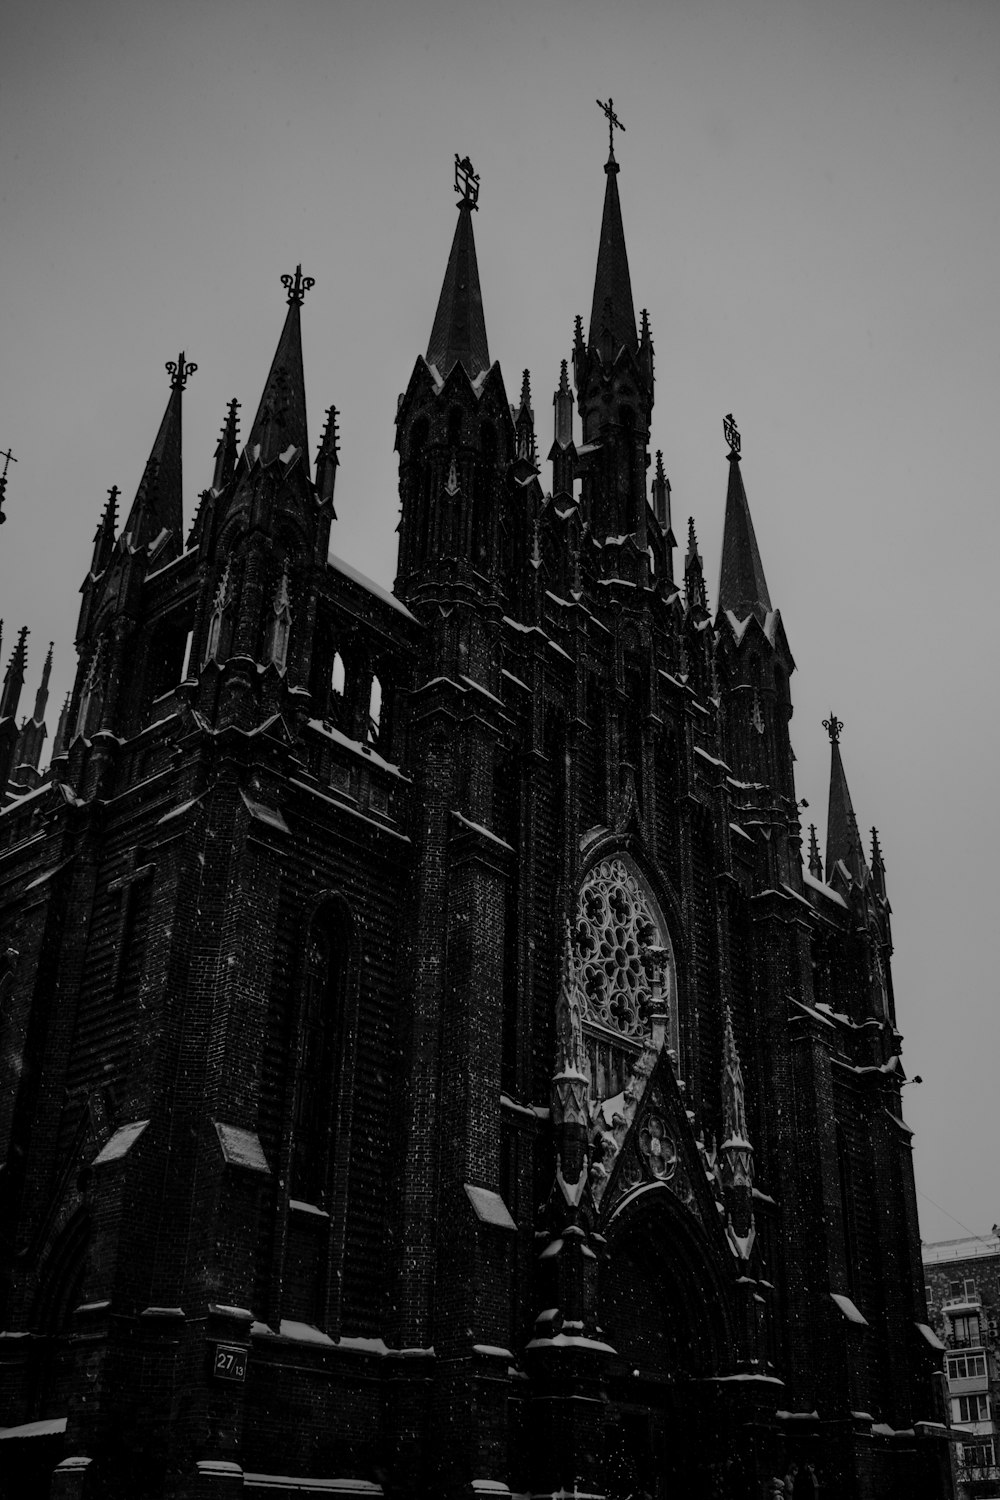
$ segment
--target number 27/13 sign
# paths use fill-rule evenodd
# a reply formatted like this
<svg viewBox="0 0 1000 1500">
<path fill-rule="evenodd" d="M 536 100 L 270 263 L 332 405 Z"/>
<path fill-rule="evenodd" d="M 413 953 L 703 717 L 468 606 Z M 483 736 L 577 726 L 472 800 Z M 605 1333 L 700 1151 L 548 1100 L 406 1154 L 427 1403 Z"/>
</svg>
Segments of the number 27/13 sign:
<svg viewBox="0 0 1000 1500">
<path fill-rule="evenodd" d="M 247 1361 L 247 1349 L 240 1346 L 224 1344 L 216 1344 L 213 1365 L 213 1373 L 216 1379 L 240 1382 L 245 1381 Z"/>
</svg>

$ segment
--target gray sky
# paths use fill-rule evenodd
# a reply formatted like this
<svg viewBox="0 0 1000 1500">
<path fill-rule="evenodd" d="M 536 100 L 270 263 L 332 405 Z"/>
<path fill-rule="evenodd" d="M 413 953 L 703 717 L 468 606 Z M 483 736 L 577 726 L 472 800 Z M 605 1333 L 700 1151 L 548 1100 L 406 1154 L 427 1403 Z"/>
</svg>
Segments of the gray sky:
<svg viewBox="0 0 1000 1500">
<path fill-rule="evenodd" d="M 453 229 L 452 154 L 470 154 L 483 182 L 476 231 L 489 341 L 513 398 L 530 366 L 541 451 L 551 440 L 551 396 L 577 311 L 589 316 L 604 184 L 607 131 L 594 101 L 611 95 L 627 128 L 616 149 L 636 305 L 649 307 L 656 350 L 655 438 L 672 481 L 677 534 L 694 514 L 714 605 L 727 470 L 721 418 L 733 410 L 743 435 L 743 471 L 769 585 L 799 667 L 792 683 L 798 790 L 825 837 L 829 748 L 820 722 L 832 708 L 845 723 L 841 748 L 861 828 L 879 825 L 895 916 L 895 982 L 907 1069 L 926 1080 L 906 1093 L 925 1238 L 987 1230 L 1000 1215 L 995 1160 L 994 1071 L 1000 1029 L 992 947 L 1000 821 L 990 788 L 997 764 L 994 579 L 1000 538 L 993 464 L 1000 342 L 996 272 L 1000 222 L 1000 7 L 990 0 L 798 0 L 604 0 L 275 3 L 24 0 L 6 5 L 0 65 L 0 349 L 0 447 L 14 447 L 0 557 L 5 662 L 18 624 L 31 626 L 32 659 L 22 707 L 30 708 L 45 645 L 56 638 L 55 707 L 69 685 L 78 594 L 107 487 L 118 483 L 130 504 L 169 392 L 163 365 L 183 348 L 199 366 L 185 399 L 186 517 L 206 484 L 227 399 L 238 395 L 247 432 L 284 315 L 280 276 L 298 263 L 317 280 L 303 311 L 312 450 L 328 403 L 340 406 L 343 449 L 333 549 L 387 585 L 393 577 L 397 507 L 393 446 L 395 402 L 427 340 Z"/>
</svg>

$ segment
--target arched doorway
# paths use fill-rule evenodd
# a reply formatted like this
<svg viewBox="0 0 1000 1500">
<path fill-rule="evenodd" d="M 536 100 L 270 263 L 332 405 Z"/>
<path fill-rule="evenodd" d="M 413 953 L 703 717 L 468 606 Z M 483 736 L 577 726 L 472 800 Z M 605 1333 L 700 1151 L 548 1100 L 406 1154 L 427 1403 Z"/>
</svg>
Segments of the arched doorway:
<svg viewBox="0 0 1000 1500">
<path fill-rule="evenodd" d="M 612 1408 L 604 1489 L 610 1500 L 647 1496 L 660 1500 L 680 1494 L 739 1498 L 745 1495 L 749 1454 L 742 1454 L 739 1433 L 733 1429 L 726 1384 L 719 1379 L 733 1372 L 735 1358 L 731 1293 L 732 1271 L 694 1214 L 665 1185 L 647 1184 L 631 1192 L 610 1212 L 606 1230 L 610 1251 L 601 1272 L 600 1319 L 603 1335 L 620 1356 L 608 1392 Z"/>
</svg>

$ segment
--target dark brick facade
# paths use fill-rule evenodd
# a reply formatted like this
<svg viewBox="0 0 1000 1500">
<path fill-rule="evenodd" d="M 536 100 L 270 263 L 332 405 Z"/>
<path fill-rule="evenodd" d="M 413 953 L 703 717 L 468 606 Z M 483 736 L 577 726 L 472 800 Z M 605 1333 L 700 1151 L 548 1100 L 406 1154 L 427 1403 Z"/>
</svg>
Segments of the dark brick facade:
<svg viewBox="0 0 1000 1500">
<path fill-rule="evenodd" d="M 804 870 L 789 737 L 791 652 L 762 575 L 732 430 L 722 597 L 712 619 L 693 530 L 680 583 L 663 467 L 646 493 L 654 358 L 647 320 L 636 332 L 614 164 L 610 161 L 593 321 L 572 352 L 580 433 L 565 368 L 555 397 L 552 495 L 542 493 L 527 379 L 515 408 L 487 354 L 467 184 L 428 359 L 418 359 L 397 415 L 401 507 L 399 569 L 392 597 L 328 556 L 338 446 L 332 413 L 310 478 L 299 328 L 303 284 L 297 279 L 265 393 L 241 454 L 232 410 L 186 545 L 180 511 L 181 358 L 148 469 L 123 527 L 110 501 L 83 590 L 77 683 L 47 778 L 21 780 L 0 817 L 1 1241 L 0 1495 L 211 1497 L 236 1494 L 765 1496 L 798 1468 L 793 1494 L 936 1500 L 950 1489 L 937 1353 L 929 1342 L 889 958 L 891 940 L 881 856 L 863 857 L 836 743 L 825 881 L 815 848 Z"/>
</svg>

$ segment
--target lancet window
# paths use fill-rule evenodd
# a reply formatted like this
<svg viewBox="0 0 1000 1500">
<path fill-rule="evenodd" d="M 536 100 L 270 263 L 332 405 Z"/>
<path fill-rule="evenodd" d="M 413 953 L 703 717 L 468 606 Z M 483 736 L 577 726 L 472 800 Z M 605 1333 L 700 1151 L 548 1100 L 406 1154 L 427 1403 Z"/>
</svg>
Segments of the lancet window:
<svg viewBox="0 0 1000 1500">
<path fill-rule="evenodd" d="M 579 894 L 575 931 L 579 979 L 582 990 L 583 1029 L 593 1096 L 607 1100 L 622 1091 L 641 1052 L 649 1044 L 657 1045 L 659 1025 L 663 1027 L 662 1044 L 677 1054 L 678 1034 L 675 966 L 667 927 L 653 893 L 632 860 L 622 853 L 600 861 L 589 873 Z"/>
<path fill-rule="evenodd" d="M 231 633 L 232 601 L 231 566 L 228 558 L 214 598 L 210 619 L 204 659 L 206 663 L 211 660 L 221 661 L 228 655 Z"/>
<path fill-rule="evenodd" d="M 103 651 L 100 644 L 95 651 L 88 669 L 81 694 L 77 718 L 76 731 L 77 735 L 87 735 L 99 727 L 103 703 Z"/>
</svg>

